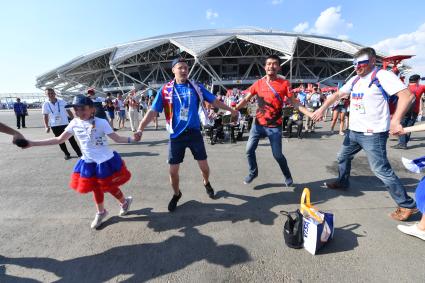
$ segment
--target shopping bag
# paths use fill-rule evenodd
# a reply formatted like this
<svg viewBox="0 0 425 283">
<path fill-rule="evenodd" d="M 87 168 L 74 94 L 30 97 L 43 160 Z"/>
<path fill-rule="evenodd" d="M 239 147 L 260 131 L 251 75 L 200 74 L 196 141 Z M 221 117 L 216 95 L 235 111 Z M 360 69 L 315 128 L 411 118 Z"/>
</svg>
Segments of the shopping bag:
<svg viewBox="0 0 425 283">
<path fill-rule="evenodd" d="M 281 211 L 281 214 L 287 216 L 287 220 L 285 221 L 283 230 L 284 240 L 285 244 L 290 248 L 299 249 L 303 247 L 303 217 L 300 211 L 298 210 L 294 212 Z"/>
<path fill-rule="evenodd" d="M 333 238 L 334 232 L 334 216 L 332 213 L 324 212 L 318 210 L 311 205 L 310 200 L 310 190 L 307 188 L 305 188 L 302 193 L 300 210 L 303 215 L 303 236 L 304 248 L 310 253 L 314 255 L 318 252 L 317 251 Z"/>
</svg>

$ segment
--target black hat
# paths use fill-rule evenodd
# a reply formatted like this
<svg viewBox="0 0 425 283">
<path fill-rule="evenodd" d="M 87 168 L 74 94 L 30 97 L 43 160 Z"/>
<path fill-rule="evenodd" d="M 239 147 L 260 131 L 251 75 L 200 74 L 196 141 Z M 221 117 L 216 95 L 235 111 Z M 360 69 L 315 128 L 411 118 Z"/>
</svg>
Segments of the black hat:
<svg viewBox="0 0 425 283">
<path fill-rule="evenodd" d="M 177 58 L 172 61 L 171 67 L 173 68 L 176 64 L 180 63 L 184 63 L 188 64 L 186 60 L 186 59 L 179 57 L 181 58 Z"/>
<path fill-rule="evenodd" d="M 421 79 L 420 75 L 416 74 L 415 74 L 411 76 L 410 75 L 409 82 L 416 82 L 420 80 Z"/>
<path fill-rule="evenodd" d="M 74 97 L 72 103 L 65 106 L 65 108 L 69 108 L 77 106 L 93 106 L 94 104 L 92 100 L 90 98 L 83 95 L 78 95 Z"/>
</svg>

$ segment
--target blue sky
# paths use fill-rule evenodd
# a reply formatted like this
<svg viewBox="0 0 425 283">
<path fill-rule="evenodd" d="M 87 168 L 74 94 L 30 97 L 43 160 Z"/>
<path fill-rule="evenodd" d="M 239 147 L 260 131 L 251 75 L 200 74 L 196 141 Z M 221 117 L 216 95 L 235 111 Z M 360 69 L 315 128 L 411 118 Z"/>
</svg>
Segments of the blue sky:
<svg viewBox="0 0 425 283">
<path fill-rule="evenodd" d="M 93 0 L 45 0 L 31 1 L 15 0 L 3 2 L 0 11 L 0 35 L 2 39 L 0 46 L 0 93 L 9 92 L 28 92 L 39 91 L 34 87 L 36 76 L 56 67 L 79 55 L 116 44 L 161 34 L 199 29 L 250 26 L 319 34 L 344 38 L 366 45 L 372 45 L 386 52 L 395 53 L 415 53 L 419 55 L 408 63 L 425 75 L 425 48 L 425 1 L 390 1 L 312 1 L 308 0 L 296 1 L 283 0 L 245 1 L 220 0 L 212 1 L 179 1 Z"/>
</svg>

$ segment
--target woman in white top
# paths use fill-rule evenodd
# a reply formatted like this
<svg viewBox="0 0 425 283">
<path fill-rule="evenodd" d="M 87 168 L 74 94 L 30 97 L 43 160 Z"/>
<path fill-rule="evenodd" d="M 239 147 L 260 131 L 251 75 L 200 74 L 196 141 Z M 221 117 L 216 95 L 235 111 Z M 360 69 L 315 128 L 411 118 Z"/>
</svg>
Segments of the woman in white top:
<svg viewBox="0 0 425 283">
<path fill-rule="evenodd" d="M 125 101 L 128 103 L 129 111 L 129 117 L 132 131 L 135 132 L 139 124 L 139 110 L 140 104 L 136 99 L 136 94 L 134 90 L 128 95 L 128 96 Z"/>
<path fill-rule="evenodd" d="M 82 156 L 75 166 L 71 178 L 70 187 L 75 190 L 81 193 L 93 192 L 97 209 L 97 213 L 91 225 L 92 228 L 98 228 L 108 213 L 104 207 L 104 193 L 108 192 L 114 196 L 119 202 L 121 207 L 119 214 L 121 216 L 126 214 L 129 209 L 133 198 L 129 197 L 125 198 L 119 187 L 127 182 L 131 176 L 119 154 L 109 148 L 107 142 L 106 135 L 118 143 L 128 143 L 132 142 L 131 138 L 123 137 L 116 134 L 110 126 L 107 120 L 94 117 L 95 110 L 93 101 L 89 98 L 78 94 L 74 99 L 73 103 L 66 107 L 73 107 L 78 118 L 74 118 L 59 137 L 38 141 L 28 141 L 28 147 L 35 146 L 41 146 L 58 144 L 63 142 L 75 135 L 81 144 Z"/>
</svg>

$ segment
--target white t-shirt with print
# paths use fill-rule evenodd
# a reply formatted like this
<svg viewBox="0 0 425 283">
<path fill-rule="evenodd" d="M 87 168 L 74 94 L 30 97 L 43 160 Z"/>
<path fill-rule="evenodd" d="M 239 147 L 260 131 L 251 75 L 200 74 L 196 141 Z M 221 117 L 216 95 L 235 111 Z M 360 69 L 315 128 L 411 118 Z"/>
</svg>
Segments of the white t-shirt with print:
<svg viewBox="0 0 425 283">
<path fill-rule="evenodd" d="M 82 154 L 81 158 L 87 162 L 95 162 L 99 164 L 108 160 L 113 157 L 113 152 L 108 146 L 107 139 L 106 135 L 110 134 L 114 132 L 110 126 L 107 120 L 95 117 L 94 120 L 95 124 L 94 128 L 91 121 L 85 121 L 78 118 L 74 118 L 65 129 L 65 131 L 72 134 L 76 136 L 79 141 L 81 148 Z"/>
<path fill-rule="evenodd" d="M 389 105 L 383 94 L 375 84 L 373 84 L 368 88 L 371 81 L 372 71 L 369 74 L 359 79 L 352 89 L 352 83 L 356 77 L 351 78 L 339 91 L 342 93 L 350 94 L 350 114 L 349 129 L 353 131 L 368 133 L 377 133 L 389 131 L 390 119 Z M 407 88 L 399 78 L 392 72 L 384 70 L 379 70 L 376 76 L 381 85 L 389 96 L 394 95 L 400 91 Z"/>
<path fill-rule="evenodd" d="M 51 127 L 67 125 L 68 123 L 68 116 L 65 107 L 67 104 L 64 100 L 60 99 L 57 99 L 56 103 L 52 103 L 49 101 L 44 102 L 43 106 L 42 107 L 42 114 L 46 114 L 50 117 L 48 119 L 50 128 Z"/>
<path fill-rule="evenodd" d="M 116 101 L 117 108 L 121 111 L 121 110 L 125 110 L 125 108 L 124 101 L 117 98 Z"/>
</svg>

